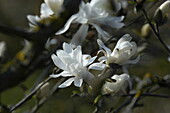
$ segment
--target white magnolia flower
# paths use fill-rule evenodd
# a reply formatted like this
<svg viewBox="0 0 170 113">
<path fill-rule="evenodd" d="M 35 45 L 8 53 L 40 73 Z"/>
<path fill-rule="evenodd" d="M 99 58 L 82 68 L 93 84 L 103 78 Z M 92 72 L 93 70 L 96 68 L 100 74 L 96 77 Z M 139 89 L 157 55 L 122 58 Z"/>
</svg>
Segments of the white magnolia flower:
<svg viewBox="0 0 170 113">
<path fill-rule="evenodd" d="M 36 15 L 37 16 L 31 15 L 27 15 L 27 19 L 30 21 L 29 25 L 31 26 L 29 27 L 34 27 L 38 25 L 38 23 L 42 23 L 45 24 L 45 25 L 50 23 L 50 18 L 53 14 L 54 17 L 57 17 L 60 12 L 61 12 L 63 7 L 62 8 L 63 2 L 63 0 L 43 0 L 46 2 L 41 4 L 40 12 L 40 16 Z"/>
<path fill-rule="evenodd" d="M 102 52 L 106 55 L 99 58 L 100 63 L 95 63 L 93 64 L 89 67 L 90 69 L 103 70 L 106 65 L 110 63 L 115 63 L 120 65 L 129 64 L 134 64 L 138 62 L 139 61 L 139 57 L 138 57 L 134 60 L 129 60 L 137 51 L 137 46 L 135 42 L 130 42 L 132 38 L 129 34 L 126 34 L 120 38 L 115 47 L 113 51 L 111 53 L 111 50 L 105 46 L 103 42 L 99 39 L 97 40 L 98 44 L 102 50 L 100 51 Z"/>
<path fill-rule="evenodd" d="M 125 87 L 125 83 L 127 83 L 130 77 L 128 74 L 123 74 L 119 75 L 115 75 L 110 78 L 116 81 L 111 82 L 107 82 L 109 81 L 105 82 L 105 83 L 102 88 L 102 94 L 105 94 L 116 93 L 121 89 Z"/>
<path fill-rule="evenodd" d="M 77 46 L 77 48 L 73 49 L 72 48 L 70 44 L 64 43 L 63 46 L 63 50 L 59 50 L 55 53 L 58 55 L 53 54 L 51 57 L 53 61 L 56 66 L 64 71 L 58 74 L 54 74 L 49 76 L 56 78 L 57 77 L 63 76 L 61 77 L 71 77 L 59 86 L 60 88 L 64 88 L 70 86 L 73 81 L 74 83 L 74 85 L 78 87 L 81 87 L 83 80 L 87 82 L 88 84 L 88 80 L 92 79 L 94 77 L 88 70 L 87 66 L 91 64 L 96 58 L 97 57 L 92 57 L 91 59 L 91 56 L 86 54 L 82 54 L 81 46 Z"/>
<path fill-rule="evenodd" d="M 103 8 L 98 4 L 102 4 L 103 3 L 99 0 L 92 0 L 89 4 L 89 2 L 86 3 L 82 2 L 79 8 L 79 12 L 71 16 L 70 18 L 65 25 L 63 29 L 59 30 L 56 34 L 57 35 L 64 33 L 68 30 L 72 22 L 73 23 L 78 23 L 82 24 L 80 28 L 73 38 L 74 42 L 73 40 L 71 43 L 76 46 L 77 44 L 77 40 L 81 40 L 78 44 L 81 44 L 84 40 L 87 34 L 87 33 L 89 26 L 87 25 L 92 25 L 97 31 L 99 35 L 100 36 L 105 39 L 111 37 L 111 35 L 101 27 L 102 25 L 107 26 L 113 28 L 121 28 L 125 25 L 124 24 L 120 22 L 124 19 L 124 16 L 116 17 L 113 16 L 109 14 L 109 12 Z M 109 0 L 104 0 L 107 1 Z"/>
<path fill-rule="evenodd" d="M 57 15 L 61 12 L 63 7 L 62 8 L 64 0 L 44 0 L 48 7 L 53 11 L 55 15 Z"/>
<path fill-rule="evenodd" d="M 6 49 L 6 43 L 3 41 L 1 41 L 0 44 L 0 58 L 3 56 Z"/>
<path fill-rule="evenodd" d="M 39 22 L 40 24 L 42 20 L 48 18 L 52 15 L 54 14 L 52 10 L 46 5 L 48 4 L 42 3 L 41 5 L 40 12 L 40 16 L 36 15 L 35 16 L 33 15 L 27 15 L 27 19 L 28 19 L 30 23 L 29 24 L 30 27 L 34 27 L 38 25 Z"/>
</svg>

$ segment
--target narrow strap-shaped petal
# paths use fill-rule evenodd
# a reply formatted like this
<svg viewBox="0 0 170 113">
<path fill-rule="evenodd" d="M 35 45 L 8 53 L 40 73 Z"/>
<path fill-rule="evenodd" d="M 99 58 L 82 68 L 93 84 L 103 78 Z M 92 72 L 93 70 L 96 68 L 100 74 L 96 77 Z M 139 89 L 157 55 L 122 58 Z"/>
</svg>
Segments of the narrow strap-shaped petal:
<svg viewBox="0 0 170 113">
<path fill-rule="evenodd" d="M 105 46 L 103 42 L 99 39 L 97 41 L 99 46 L 105 50 L 107 55 L 105 56 L 109 57 L 111 53 L 111 50 Z"/>
<path fill-rule="evenodd" d="M 103 62 L 107 60 L 107 57 L 105 56 L 101 56 L 103 57 L 98 58 L 98 61 Z"/>
<path fill-rule="evenodd" d="M 59 74 L 63 77 L 68 77 L 73 76 L 73 74 L 67 71 L 64 71 Z"/>
<path fill-rule="evenodd" d="M 94 60 L 98 57 L 96 56 L 93 57 L 89 59 L 83 59 L 83 66 L 87 66 L 93 62 L 94 62 Z"/>
<path fill-rule="evenodd" d="M 74 22 L 74 21 L 78 16 L 79 15 L 75 14 L 71 16 L 66 23 L 63 28 L 55 33 L 57 35 L 59 35 L 65 33 L 69 28 L 72 22 Z"/>
<path fill-rule="evenodd" d="M 80 63 L 82 63 L 82 53 L 81 46 L 77 46 L 77 47 L 74 51 L 73 49 L 72 57 L 77 61 Z"/>
<path fill-rule="evenodd" d="M 67 53 L 71 53 L 73 50 L 70 44 L 64 42 L 63 45 L 63 50 L 67 52 Z"/>
<path fill-rule="evenodd" d="M 50 16 L 51 15 L 55 13 L 44 3 L 43 4 L 42 2 L 41 7 L 40 13 L 41 15 L 40 14 L 41 18 L 45 18 Z"/>
<path fill-rule="evenodd" d="M 35 25 L 37 25 L 36 16 L 31 15 L 27 15 L 27 19 L 30 20 L 28 21 Z"/>
<path fill-rule="evenodd" d="M 62 88 L 63 88 L 67 87 L 71 85 L 75 78 L 75 77 L 71 78 L 70 78 L 60 85 L 57 87 Z"/>
<path fill-rule="evenodd" d="M 81 87 L 83 82 L 83 79 L 79 77 L 75 77 L 74 81 L 74 85 L 77 87 Z"/>
<path fill-rule="evenodd" d="M 94 63 L 90 65 L 88 69 L 99 70 L 103 70 L 106 66 L 106 64 L 100 63 Z"/>
<path fill-rule="evenodd" d="M 61 74 L 50 74 L 52 75 L 48 75 L 53 78 L 57 78 L 61 76 Z"/>
<path fill-rule="evenodd" d="M 131 41 L 132 37 L 128 34 L 126 34 L 122 36 L 118 41 L 115 48 L 119 47 L 120 44 L 125 41 Z"/>
<path fill-rule="evenodd" d="M 56 66 L 63 70 L 67 70 L 66 65 L 58 58 L 59 57 L 54 54 L 52 54 L 51 57 L 53 61 Z"/>
<path fill-rule="evenodd" d="M 137 57 L 137 58 L 133 60 L 129 60 L 123 63 L 124 64 L 135 64 L 139 62 L 140 58 L 140 56 Z"/>
<path fill-rule="evenodd" d="M 124 26 L 124 22 L 123 24 L 122 22 L 124 18 L 124 16 L 116 17 L 110 16 L 108 16 L 104 18 L 99 18 L 97 21 L 97 23 L 102 24 L 106 26 L 109 26 L 113 28 L 118 28 L 116 29 L 121 28 Z"/>
<path fill-rule="evenodd" d="M 109 38 L 111 37 L 111 35 L 102 29 L 100 28 L 101 27 L 95 24 L 90 23 L 95 27 L 95 28 L 99 34 L 99 36 L 100 38 L 101 36 L 104 41 Z"/>
<path fill-rule="evenodd" d="M 84 41 L 87 35 L 88 30 L 89 26 L 85 24 L 82 24 L 77 32 L 76 32 L 71 41 L 71 45 L 74 47 L 79 46 L 77 45 L 82 45 L 82 44 Z"/>
<path fill-rule="evenodd" d="M 70 64 L 74 62 L 69 54 L 69 53 L 66 52 L 62 50 L 58 50 L 57 53 L 58 58 L 66 65 L 66 64 Z"/>
</svg>

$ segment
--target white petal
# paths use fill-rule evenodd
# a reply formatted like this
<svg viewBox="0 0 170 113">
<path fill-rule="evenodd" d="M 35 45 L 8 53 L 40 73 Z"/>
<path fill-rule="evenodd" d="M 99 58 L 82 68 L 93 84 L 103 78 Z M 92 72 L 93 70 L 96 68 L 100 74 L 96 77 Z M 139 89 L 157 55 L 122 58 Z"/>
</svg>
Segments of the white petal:
<svg viewBox="0 0 170 113">
<path fill-rule="evenodd" d="M 73 50 L 70 44 L 64 42 L 63 45 L 63 50 L 67 52 L 67 53 L 71 53 Z"/>
<path fill-rule="evenodd" d="M 43 18 L 46 18 L 53 14 L 53 11 L 44 3 L 42 3 L 41 6 L 41 11 L 40 9 L 41 16 L 39 17 Z"/>
<path fill-rule="evenodd" d="M 107 55 L 105 56 L 109 57 L 111 53 L 111 50 L 105 46 L 103 42 L 99 39 L 97 39 L 98 45 L 105 50 Z"/>
<path fill-rule="evenodd" d="M 72 46 L 75 47 L 79 45 L 83 45 L 82 44 L 84 41 L 87 35 L 88 30 L 89 26 L 85 24 L 82 24 L 78 31 L 76 32 L 72 39 L 70 43 L 71 43 Z"/>
<path fill-rule="evenodd" d="M 64 0 L 44 0 L 45 2 L 52 11 L 57 15 L 62 9 L 62 7 Z"/>
<path fill-rule="evenodd" d="M 100 63 L 94 63 L 90 65 L 88 69 L 99 70 L 103 70 L 106 66 L 106 64 Z"/>
<path fill-rule="evenodd" d="M 101 56 L 103 57 L 98 58 L 98 61 L 103 62 L 107 60 L 107 57 L 105 56 Z"/>
<path fill-rule="evenodd" d="M 36 16 L 31 15 L 27 15 L 27 18 L 32 24 L 37 25 Z"/>
<path fill-rule="evenodd" d="M 97 20 L 97 23 L 102 24 L 106 26 L 109 26 L 113 28 L 122 28 L 124 25 L 125 24 L 120 21 L 123 21 L 124 17 L 124 16 L 117 17 L 109 16 L 105 17 L 107 18 L 101 18 Z"/>
<path fill-rule="evenodd" d="M 128 34 L 126 34 L 122 36 L 117 43 L 115 48 L 117 48 L 117 46 L 119 46 L 122 42 L 127 41 L 131 41 L 132 37 Z"/>
<path fill-rule="evenodd" d="M 70 78 L 60 85 L 57 87 L 62 88 L 63 88 L 67 87 L 71 85 L 75 78 L 73 77 L 74 78 Z"/>
<path fill-rule="evenodd" d="M 77 46 L 77 47 L 74 51 L 73 49 L 72 57 L 77 61 L 80 63 L 82 63 L 82 53 L 81 46 Z"/>
<path fill-rule="evenodd" d="M 74 81 L 74 85 L 77 87 L 81 87 L 83 82 L 83 79 L 78 77 L 75 77 Z"/>
<path fill-rule="evenodd" d="M 74 20 L 79 16 L 76 14 L 74 15 L 72 15 L 68 20 L 62 29 L 56 32 L 55 34 L 58 35 L 65 33 L 69 28 L 72 22 L 74 22 Z"/>
<path fill-rule="evenodd" d="M 61 74 L 53 74 L 49 75 L 50 77 L 57 78 L 61 76 Z"/>
<path fill-rule="evenodd" d="M 69 53 L 66 52 L 62 50 L 58 50 L 57 53 L 58 58 L 66 65 L 66 64 L 70 64 L 74 62 L 69 54 Z"/>
<path fill-rule="evenodd" d="M 83 59 L 83 66 L 87 66 L 93 62 L 94 62 L 94 60 L 98 57 L 96 56 L 94 57 L 93 57 L 89 59 Z"/>
<path fill-rule="evenodd" d="M 111 35 L 102 29 L 97 25 L 96 24 L 92 24 L 95 28 L 99 34 L 99 36 L 100 36 L 105 40 L 111 37 Z"/>
<path fill-rule="evenodd" d="M 73 74 L 67 71 L 64 71 L 59 74 L 64 77 L 68 77 L 73 76 Z"/>
<path fill-rule="evenodd" d="M 50 75 L 51 77 L 56 78 L 61 76 L 66 77 L 74 76 L 72 74 L 66 71 L 64 71 L 58 74 L 54 74 Z"/>
<path fill-rule="evenodd" d="M 132 56 L 136 54 L 137 50 L 137 46 L 135 42 L 131 42 L 132 48 L 132 54 L 131 52 Z"/>
<path fill-rule="evenodd" d="M 133 60 L 129 60 L 123 64 L 135 64 L 139 62 L 140 58 L 140 56 L 137 57 L 137 58 Z"/>
<path fill-rule="evenodd" d="M 51 57 L 53 61 L 56 66 L 63 70 L 67 70 L 66 65 L 58 58 L 59 57 L 54 54 L 52 54 Z"/>
</svg>

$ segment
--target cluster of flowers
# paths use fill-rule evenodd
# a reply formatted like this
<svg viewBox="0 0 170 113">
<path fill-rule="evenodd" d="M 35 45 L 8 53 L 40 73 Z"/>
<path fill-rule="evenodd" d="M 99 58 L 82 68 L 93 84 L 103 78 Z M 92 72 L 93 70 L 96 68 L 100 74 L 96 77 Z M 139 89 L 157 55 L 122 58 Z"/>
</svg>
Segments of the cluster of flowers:
<svg viewBox="0 0 170 113">
<path fill-rule="evenodd" d="M 90 55 L 86 54 L 82 54 L 81 46 L 77 46 L 74 50 L 71 45 L 72 44 L 64 43 L 63 44 L 63 50 L 58 50 L 55 52 L 57 53 L 52 55 L 52 59 L 55 65 L 59 68 L 63 70 L 64 71 L 58 74 L 53 74 L 49 76 L 56 78 L 61 76 L 64 77 L 71 77 L 63 83 L 58 87 L 63 88 L 70 86 L 74 81 L 74 85 L 78 87 L 81 87 L 84 80 L 87 84 L 89 79 L 95 79 L 95 75 L 94 75 L 89 71 L 92 70 L 100 70 L 98 71 L 104 70 L 107 66 L 108 68 L 110 63 L 115 63 L 121 65 L 133 63 L 135 63 L 139 60 L 139 56 L 134 60 L 130 60 L 131 57 L 134 56 L 137 51 L 137 47 L 135 42 L 131 41 L 132 37 L 128 34 L 126 34 L 120 38 L 115 47 L 113 51 L 106 47 L 103 42 L 99 39 L 97 40 L 98 44 L 101 49 L 99 52 L 103 52 L 105 56 L 101 56 L 96 63 L 97 56 L 91 57 Z M 125 73 L 124 74 L 118 75 L 114 75 L 110 78 L 116 80 L 116 82 L 106 82 L 103 87 L 103 94 L 105 94 L 118 91 L 123 85 L 125 81 L 129 80 L 129 75 Z"/>
<path fill-rule="evenodd" d="M 113 16 L 113 13 L 108 8 L 110 5 L 109 0 L 93 0 L 90 2 L 86 2 L 86 3 L 82 1 L 79 8 L 79 12 L 71 16 L 68 20 L 63 28 L 55 34 L 58 35 L 65 33 L 69 28 L 72 23 L 77 23 L 81 24 L 80 28 L 75 34 L 69 44 L 67 43 L 63 43 L 63 50 L 57 50 L 51 57 L 55 65 L 64 71 L 58 74 L 49 75 L 54 78 L 61 77 L 69 77 L 66 81 L 59 86 L 59 88 L 64 88 L 70 86 L 74 81 L 74 86 L 81 87 L 84 80 L 88 84 L 90 80 L 94 80 L 97 75 L 91 72 L 91 70 L 96 70 L 101 71 L 109 67 L 109 63 L 113 63 L 121 65 L 137 63 L 139 59 L 139 56 L 134 60 L 130 60 L 132 56 L 136 54 L 137 50 L 137 46 L 135 42 L 131 41 L 132 37 L 128 34 L 126 34 L 120 38 L 112 52 L 108 47 L 106 47 L 102 40 L 104 41 L 112 36 L 112 34 L 103 29 L 103 26 L 116 29 L 121 28 L 125 25 L 122 22 L 125 16 L 118 16 L 120 17 Z M 62 6 L 64 1 L 62 0 L 45 0 L 45 3 L 42 3 L 41 8 L 41 16 L 36 16 L 28 15 L 27 17 L 30 22 L 30 27 L 35 28 L 40 22 L 44 22 L 44 24 L 49 24 L 50 20 L 49 18 L 56 17 L 64 10 Z M 93 27 L 97 32 L 100 39 L 96 39 L 100 49 L 97 53 L 103 53 L 103 56 L 92 56 L 88 54 L 83 54 L 81 45 L 87 35 L 88 29 L 89 29 L 89 25 Z M 114 75 L 110 78 L 113 79 L 117 82 L 105 82 L 102 88 L 102 93 L 105 94 L 116 92 L 121 89 L 124 83 L 128 81 L 130 77 L 127 73 L 124 73 L 120 75 Z M 118 1 L 120 0 L 113 0 L 115 5 L 115 11 L 118 11 L 122 9 L 126 9 L 127 5 L 127 0 Z"/>
</svg>

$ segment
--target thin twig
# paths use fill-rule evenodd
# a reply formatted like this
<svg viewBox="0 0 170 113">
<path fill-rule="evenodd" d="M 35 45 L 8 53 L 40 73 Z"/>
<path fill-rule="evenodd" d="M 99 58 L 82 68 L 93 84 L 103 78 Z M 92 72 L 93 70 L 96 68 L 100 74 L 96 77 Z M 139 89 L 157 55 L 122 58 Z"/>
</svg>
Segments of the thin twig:
<svg viewBox="0 0 170 113">
<path fill-rule="evenodd" d="M 164 47 L 168 53 L 169 54 L 170 54 L 170 50 L 163 40 L 162 39 L 158 31 L 158 29 L 156 29 L 154 25 L 152 23 L 148 16 L 146 11 L 144 10 L 146 9 L 142 9 L 143 14 L 151 28 L 153 32 L 157 38 L 158 40 L 159 38 L 159 40 Z"/>
<path fill-rule="evenodd" d="M 31 99 L 34 94 L 46 83 L 52 79 L 51 77 L 48 77 L 45 81 L 41 82 L 34 90 L 25 97 L 14 106 L 11 108 L 10 112 L 11 112 L 17 109 L 18 108 L 30 99 Z"/>
<path fill-rule="evenodd" d="M 37 103 L 37 106 L 36 104 L 30 113 L 35 113 L 39 110 L 41 106 L 45 104 L 45 103 L 49 98 L 50 97 L 58 90 L 58 86 L 67 78 L 61 78 L 52 89 L 49 94 L 46 98 L 44 98 Z"/>
</svg>

